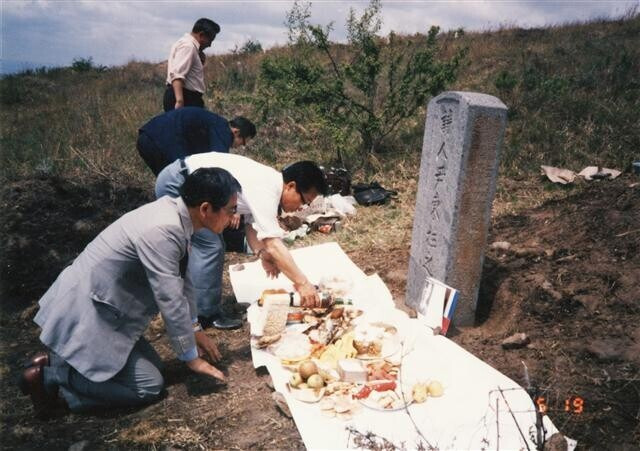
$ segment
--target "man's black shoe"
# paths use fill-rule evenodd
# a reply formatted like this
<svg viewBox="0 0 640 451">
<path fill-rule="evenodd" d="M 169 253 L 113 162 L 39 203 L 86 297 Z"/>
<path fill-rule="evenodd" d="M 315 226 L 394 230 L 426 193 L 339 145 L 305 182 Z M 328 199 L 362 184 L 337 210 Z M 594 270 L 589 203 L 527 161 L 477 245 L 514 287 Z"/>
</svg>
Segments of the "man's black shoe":
<svg viewBox="0 0 640 451">
<path fill-rule="evenodd" d="M 220 316 L 218 318 L 214 319 L 212 324 L 215 328 L 224 330 L 235 329 L 242 327 L 242 320 L 228 317 Z"/>
<path fill-rule="evenodd" d="M 224 330 L 236 329 L 242 327 L 242 320 L 226 317 L 222 315 L 207 316 L 209 317 L 202 316 L 198 316 L 199 323 L 203 329 L 206 329 L 212 327 L 219 329 Z"/>
</svg>

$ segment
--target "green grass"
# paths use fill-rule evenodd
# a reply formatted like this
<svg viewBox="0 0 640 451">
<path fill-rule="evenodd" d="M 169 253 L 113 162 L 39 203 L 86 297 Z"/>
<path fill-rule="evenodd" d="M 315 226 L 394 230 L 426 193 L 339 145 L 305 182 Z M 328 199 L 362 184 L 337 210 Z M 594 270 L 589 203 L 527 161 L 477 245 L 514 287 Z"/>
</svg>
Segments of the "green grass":
<svg viewBox="0 0 640 451">
<path fill-rule="evenodd" d="M 640 15 L 632 10 L 624 18 L 530 30 L 508 28 L 482 33 L 468 33 L 457 39 L 448 33 L 441 36 L 444 55 L 463 45 L 470 49 L 466 65 L 452 90 L 470 90 L 496 95 L 509 107 L 509 119 L 501 161 L 501 174 L 512 176 L 537 172 L 540 164 L 566 167 L 575 170 L 594 164 L 625 169 L 640 150 L 640 78 L 640 47 L 636 44 L 640 31 Z M 160 112 L 165 65 L 132 62 L 122 67 L 79 71 L 70 68 L 42 69 L 0 79 L 0 179 L 5 180 L 42 172 L 77 178 L 100 176 L 119 183 L 148 184 L 152 179 L 136 152 L 135 143 L 138 127 Z M 207 107 L 227 117 L 239 114 L 254 118 L 259 126 L 259 135 L 244 153 L 274 166 L 281 166 L 293 160 L 310 158 L 326 164 L 335 160 L 335 145 L 321 124 L 296 122 L 288 112 L 281 111 L 266 118 L 257 117 L 255 106 L 260 61 L 267 55 L 292 51 L 286 48 L 276 48 L 262 54 L 232 54 L 209 58 L 207 62 L 208 86 Z M 355 180 L 411 180 L 417 177 L 426 109 L 424 107 L 388 140 L 385 152 L 371 157 L 366 161 L 346 161 L 355 171 Z M 399 173 L 398 166 L 407 167 Z"/>
</svg>

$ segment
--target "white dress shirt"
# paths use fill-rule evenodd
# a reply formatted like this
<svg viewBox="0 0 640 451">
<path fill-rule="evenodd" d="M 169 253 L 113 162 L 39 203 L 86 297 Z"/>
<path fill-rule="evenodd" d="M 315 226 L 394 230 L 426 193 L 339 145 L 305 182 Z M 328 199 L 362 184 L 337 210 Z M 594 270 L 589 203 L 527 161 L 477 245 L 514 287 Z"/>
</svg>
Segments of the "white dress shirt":
<svg viewBox="0 0 640 451">
<path fill-rule="evenodd" d="M 172 46 L 168 61 L 168 67 L 167 84 L 171 84 L 175 79 L 182 79 L 184 82 L 184 87 L 189 90 L 205 93 L 204 68 L 199 55 L 199 43 L 189 32 L 182 37 Z"/>
<path fill-rule="evenodd" d="M 238 213 L 245 215 L 245 222 L 250 223 L 257 233 L 257 238 L 261 240 L 267 238 L 283 238 L 284 232 L 278 222 L 278 211 L 283 190 L 283 179 L 281 173 L 272 168 L 240 155 L 216 152 L 210 152 L 191 155 L 184 160 L 190 173 L 202 167 L 217 167 L 225 169 L 233 175 L 241 185 L 242 191 L 238 196 Z"/>
</svg>

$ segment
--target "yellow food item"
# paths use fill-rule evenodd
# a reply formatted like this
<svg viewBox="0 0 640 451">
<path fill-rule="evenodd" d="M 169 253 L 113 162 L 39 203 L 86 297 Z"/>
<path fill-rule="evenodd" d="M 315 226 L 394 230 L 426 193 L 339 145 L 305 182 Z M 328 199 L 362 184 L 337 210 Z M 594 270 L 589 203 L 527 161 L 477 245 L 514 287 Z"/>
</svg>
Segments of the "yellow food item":
<svg viewBox="0 0 640 451">
<path fill-rule="evenodd" d="M 430 396 L 435 397 L 439 397 L 443 395 L 444 389 L 441 383 L 437 381 L 433 381 L 429 384 L 428 388 L 428 392 Z"/>
<path fill-rule="evenodd" d="M 318 370 L 318 374 L 321 376 L 325 383 L 329 383 L 334 381 L 337 380 L 330 372 L 324 370 L 319 368 Z"/>
<path fill-rule="evenodd" d="M 292 374 L 289 381 L 289 385 L 295 388 L 296 387 L 297 387 L 303 382 L 302 378 L 299 373 L 296 373 Z"/>
<path fill-rule="evenodd" d="M 353 345 L 354 337 L 354 333 L 350 332 L 338 339 L 335 343 L 328 345 L 320 357 L 321 361 L 329 363 L 335 368 L 337 365 L 338 360 L 356 357 L 357 351 Z"/>
<path fill-rule="evenodd" d="M 317 374 L 313 374 L 308 378 L 307 383 L 308 387 L 311 388 L 316 389 L 321 388 L 324 386 L 324 382 L 321 376 Z"/>
<path fill-rule="evenodd" d="M 413 386 L 412 391 L 412 397 L 415 403 L 421 403 L 425 402 L 428 396 L 428 388 L 427 384 L 422 383 L 418 383 Z"/>
</svg>

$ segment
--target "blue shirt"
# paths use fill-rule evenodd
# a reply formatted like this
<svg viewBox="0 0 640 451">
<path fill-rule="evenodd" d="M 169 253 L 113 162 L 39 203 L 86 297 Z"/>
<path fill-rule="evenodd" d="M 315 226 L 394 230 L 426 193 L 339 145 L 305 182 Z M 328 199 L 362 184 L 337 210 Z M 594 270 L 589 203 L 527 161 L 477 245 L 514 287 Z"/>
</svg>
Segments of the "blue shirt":
<svg viewBox="0 0 640 451">
<path fill-rule="evenodd" d="M 148 136 L 169 162 L 182 158 L 192 154 L 214 151 L 228 153 L 233 141 L 233 136 L 228 121 L 221 116 L 199 107 L 184 107 L 156 116 L 138 130 Z"/>
</svg>

